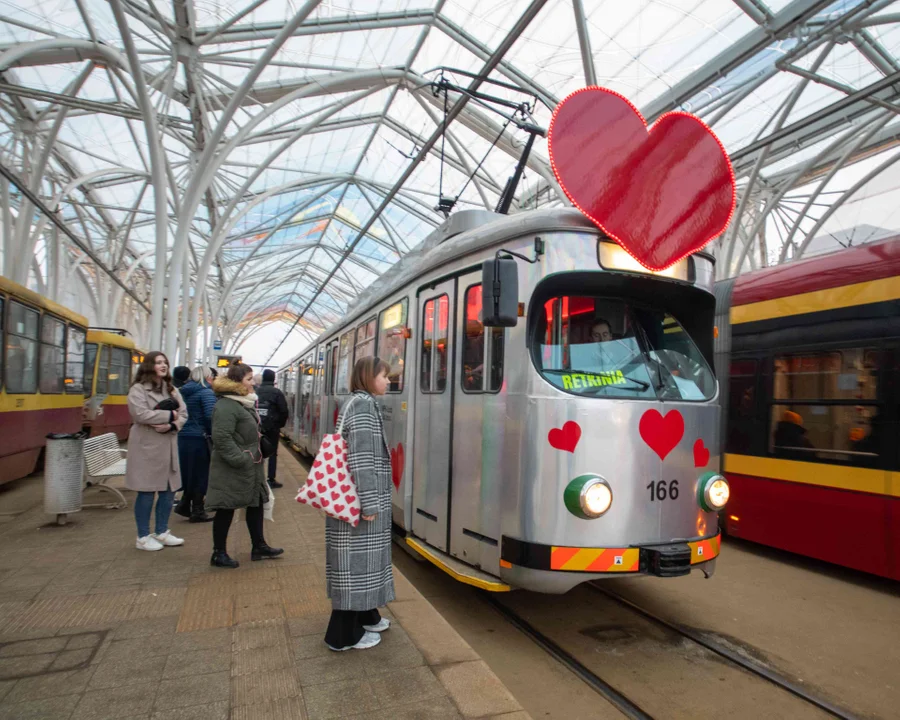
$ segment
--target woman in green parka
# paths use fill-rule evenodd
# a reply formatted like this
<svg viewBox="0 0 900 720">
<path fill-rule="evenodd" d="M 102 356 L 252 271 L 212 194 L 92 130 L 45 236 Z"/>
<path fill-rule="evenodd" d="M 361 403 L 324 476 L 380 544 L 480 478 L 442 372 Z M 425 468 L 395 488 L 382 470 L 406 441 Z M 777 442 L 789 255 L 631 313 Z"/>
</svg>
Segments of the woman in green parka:
<svg viewBox="0 0 900 720">
<path fill-rule="evenodd" d="M 228 532 L 236 509 L 244 508 L 248 530 L 252 541 L 251 561 L 277 557 L 283 553 L 283 549 L 269 547 L 265 541 L 263 531 L 263 506 L 268 500 L 268 489 L 264 470 L 256 395 L 253 391 L 253 371 L 249 365 L 236 364 L 229 367 L 227 375 L 214 381 L 213 388 L 218 398 L 213 415 L 212 428 L 213 448 L 210 465 L 209 487 L 206 498 L 206 509 L 217 511 L 213 523 L 213 550 L 211 565 L 235 569 L 240 564 L 228 556 L 226 549 Z"/>
</svg>

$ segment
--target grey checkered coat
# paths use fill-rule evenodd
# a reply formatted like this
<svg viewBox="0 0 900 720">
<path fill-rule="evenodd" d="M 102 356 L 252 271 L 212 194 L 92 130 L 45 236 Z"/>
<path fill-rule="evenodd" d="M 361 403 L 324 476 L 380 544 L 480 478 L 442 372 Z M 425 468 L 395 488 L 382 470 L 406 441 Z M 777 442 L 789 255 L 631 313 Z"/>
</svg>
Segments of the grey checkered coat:
<svg viewBox="0 0 900 720">
<path fill-rule="evenodd" d="M 390 453 L 384 434 L 384 428 L 380 410 L 373 397 L 366 392 L 357 392 L 343 425 L 342 434 L 348 445 L 348 462 L 350 471 L 358 489 L 362 516 L 376 515 L 372 522 L 361 520 L 356 528 L 345 522 L 326 516 L 326 588 L 334 610 L 364 611 L 384 606 L 395 598 L 391 559 L 392 479 Z"/>
</svg>

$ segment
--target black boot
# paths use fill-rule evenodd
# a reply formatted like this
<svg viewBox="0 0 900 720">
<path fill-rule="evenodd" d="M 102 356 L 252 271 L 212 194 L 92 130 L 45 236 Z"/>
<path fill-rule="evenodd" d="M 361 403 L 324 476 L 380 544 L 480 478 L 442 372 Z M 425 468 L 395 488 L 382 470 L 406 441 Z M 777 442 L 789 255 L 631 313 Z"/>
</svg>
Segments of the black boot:
<svg viewBox="0 0 900 720">
<path fill-rule="evenodd" d="M 211 559 L 210 564 L 213 566 L 227 568 L 235 568 L 239 567 L 239 562 L 233 559 L 223 550 L 214 550 Z"/>
<path fill-rule="evenodd" d="M 175 513 L 186 518 L 190 518 L 192 513 L 191 510 L 191 493 L 183 492 L 180 500 L 174 509 Z"/>
<path fill-rule="evenodd" d="M 278 489 L 283 487 L 283 483 L 281 483 L 274 479 L 269 479 L 268 482 L 269 486 L 273 489 Z"/>
<path fill-rule="evenodd" d="M 205 500 L 203 496 L 197 495 L 192 502 L 192 508 L 190 518 L 190 523 L 198 523 L 211 522 L 214 518 L 205 512 Z"/>
<path fill-rule="evenodd" d="M 281 548 L 273 548 L 264 543 L 260 545 L 253 547 L 251 551 L 251 561 L 254 561 L 274 558 L 283 554 L 284 550 Z"/>
</svg>

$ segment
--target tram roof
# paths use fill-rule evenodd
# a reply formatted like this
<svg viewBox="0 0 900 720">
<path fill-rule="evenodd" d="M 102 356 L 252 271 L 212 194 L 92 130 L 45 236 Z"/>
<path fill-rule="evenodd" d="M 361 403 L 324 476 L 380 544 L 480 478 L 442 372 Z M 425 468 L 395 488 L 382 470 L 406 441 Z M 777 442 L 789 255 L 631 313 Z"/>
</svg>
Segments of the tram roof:
<svg viewBox="0 0 900 720">
<path fill-rule="evenodd" d="M 737 306 L 871 281 L 900 276 L 900 235 L 880 241 L 866 244 L 819 256 L 760 270 L 740 276 L 735 281 L 732 297 L 732 305 Z"/>
<path fill-rule="evenodd" d="M 0 291 L 6 292 L 11 296 L 22 300 L 31 305 L 46 311 L 72 323 L 86 328 L 89 323 L 86 317 L 74 312 L 63 306 L 5 277 L 0 276 Z"/>
</svg>

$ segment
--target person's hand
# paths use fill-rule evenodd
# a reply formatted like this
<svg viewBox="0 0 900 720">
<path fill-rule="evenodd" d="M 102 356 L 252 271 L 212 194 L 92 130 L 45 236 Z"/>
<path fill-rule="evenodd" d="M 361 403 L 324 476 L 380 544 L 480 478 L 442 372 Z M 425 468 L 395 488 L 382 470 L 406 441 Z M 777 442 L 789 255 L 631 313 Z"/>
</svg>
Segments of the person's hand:
<svg viewBox="0 0 900 720">
<path fill-rule="evenodd" d="M 374 520 L 377 514 L 373 514 L 369 516 L 362 516 L 362 519 L 366 521 L 370 522 Z"/>
<path fill-rule="evenodd" d="M 156 432 L 161 433 L 167 433 L 170 429 L 169 424 L 155 424 L 151 426 Z"/>
</svg>

